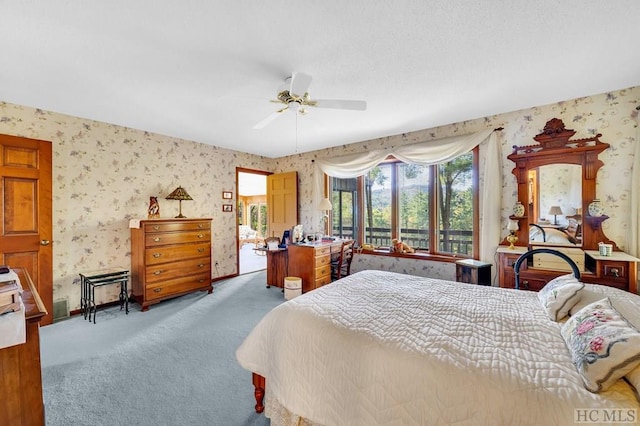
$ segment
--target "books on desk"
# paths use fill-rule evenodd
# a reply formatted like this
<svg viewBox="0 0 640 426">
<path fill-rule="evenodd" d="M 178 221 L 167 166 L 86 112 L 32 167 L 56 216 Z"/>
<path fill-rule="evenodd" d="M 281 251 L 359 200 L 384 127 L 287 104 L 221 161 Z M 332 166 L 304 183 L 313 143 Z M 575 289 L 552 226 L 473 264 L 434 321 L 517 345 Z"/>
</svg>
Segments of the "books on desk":
<svg viewBox="0 0 640 426">
<path fill-rule="evenodd" d="M 0 349 L 16 345 L 26 343 L 26 338 L 25 311 L 21 296 L 22 290 L 19 279 L 16 273 L 10 270 L 9 272 L 0 274 Z"/>
<path fill-rule="evenodd" d="M 21 308 L 21 297 L 22 289 L 17 276 L 14 271 L 9 271 L 8 273 L 0 274 L 0 315 L 9 312 L 19 311 Z"/>
</svg>

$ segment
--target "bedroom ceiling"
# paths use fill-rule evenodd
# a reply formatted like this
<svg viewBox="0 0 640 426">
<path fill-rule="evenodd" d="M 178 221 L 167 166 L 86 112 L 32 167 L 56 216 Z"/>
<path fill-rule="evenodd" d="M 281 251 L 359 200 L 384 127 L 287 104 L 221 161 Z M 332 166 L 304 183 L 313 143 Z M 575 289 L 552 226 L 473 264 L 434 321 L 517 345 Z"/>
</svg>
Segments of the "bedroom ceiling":
<svg viewBox="0 0 640 426">
<path fill-rule="evenodd" d="M 52 2 L 19 1 L 3 3 L 0 18 L 0 100 L 148 131 L 270 157 L 277 157 L 407 132 L 640 85 L 640 57 L 637 53 L 637 24 L 640 20 L 640 3 L 636 0 L 599 1 L 595 0 L 493 0 L 458 2 L 440 0 L 370 1 L 246 1 L 162 0 L 93 2 L 68 0 Z M 260 131 L 252 127 L 281 106 L 270 101 L 294 70 L 311 74 L 310 98 L 367 100 L 366 112 L 311 108 L 304 117 L 288 111 Z"/>
</svg>

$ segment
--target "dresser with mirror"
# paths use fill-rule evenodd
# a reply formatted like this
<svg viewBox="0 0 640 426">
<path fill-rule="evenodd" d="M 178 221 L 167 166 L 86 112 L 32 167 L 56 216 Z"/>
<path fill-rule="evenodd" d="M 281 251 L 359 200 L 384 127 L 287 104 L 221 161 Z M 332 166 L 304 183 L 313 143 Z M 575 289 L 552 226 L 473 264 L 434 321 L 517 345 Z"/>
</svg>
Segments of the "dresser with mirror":
<svg viewBox="0 0 640 426">
<path fill-rule="evenodd" d="M 581 270 L 581 281 L 607 285 L 637 293 L 637 267 L 640 260 L 621 251 L 614 241 L 609 240 L 602 228 L 602 223 L 609 218 L 597 207 L 596 182 L 598 171 L 603 164 L 598 155 L 610 145 L 599 140 L 601 134 L 586 139 L 570 139 L 575 135 L 575 130 L 567 129 L 561 119 L 554 118 L 546 123 L 544 131 L 534 137 L 535 144 L 513 147 L 512 153 L 506 157 L 515 163 L 513 173 L 516 179 L 518 191 L 518 200 L 524 207 L 524 214 L 509 216 L 515 246 L 511 249 L 505 238 L 498 250 L 498 276 L 501 287 L 513 288 L 515 284 L 513 265 L 521 254 L 532 248 L 552 248 L 563 252 L 573 259 Z M 520 268 L 521 288 L 538 291 L 553 278 L 571 272 L 568 264 L 555 256 L 540 254 L 529 259 Z M 610 245 L 611 251 L 609 255 L 601 255 L 599 249 L 600 243 Z"/>
</svg>

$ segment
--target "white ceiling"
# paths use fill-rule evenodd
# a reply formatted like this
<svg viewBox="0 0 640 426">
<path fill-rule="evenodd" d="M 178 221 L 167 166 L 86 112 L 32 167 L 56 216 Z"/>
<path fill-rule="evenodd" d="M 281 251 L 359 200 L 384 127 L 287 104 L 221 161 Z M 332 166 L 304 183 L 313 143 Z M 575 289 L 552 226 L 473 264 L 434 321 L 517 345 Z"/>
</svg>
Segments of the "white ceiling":
<svg viewBox="0 0 640 426">
<path fill-rule="evenodd" d="M 260 1 L 182 0 L 38 1 L 3 1 L 0 10 L 0 100 L 125 126 L 270 157 L 277 157 L 422 129 L 640 85 L 640 60 L 638 42 L 639 0 L 477 0 L 473 1 L 427 0 L 382 1 L 378 0 L 276 0 Z M 260 131 L 252 127 L 279 107 L 271 102 L 286 78 L 296 70 L 312 75 L 311 98 L 366 99 L 369 108 L 363 112 L 313 108 L 306 116 L 288 112 Z"/>
</svg>

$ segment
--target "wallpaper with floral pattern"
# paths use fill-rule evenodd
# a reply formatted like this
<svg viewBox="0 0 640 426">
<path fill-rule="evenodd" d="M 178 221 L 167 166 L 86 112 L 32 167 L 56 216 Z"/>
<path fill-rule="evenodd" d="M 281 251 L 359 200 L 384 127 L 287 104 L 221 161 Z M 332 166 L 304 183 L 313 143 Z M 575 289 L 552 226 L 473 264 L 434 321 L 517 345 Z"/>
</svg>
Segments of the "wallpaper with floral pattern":
<svg viewBox="0 0 640 426">
<path fill-rule="evenodd" d="M 54 300 L 67 299 L 71 310 L 79 309 L 79 272 L 107 267 L 130 265 L 130 232 L 128 227 L 129 219 L 146 217 L 150 196 L 158 196 L 161 217 L 174 217 L 178 212 L 178 202 L 163 199 L 180 184 L 194 199 L 183 203 L 183 213 L 189 217 L 209 217 L 213 219 L 212 256 L 220 265 L 212 270 L 212 278 L 235 275 L 237 266 L 235 213 L 222 213 L 222 191 L 235 191 L 236 167 L 276 172 L 299 171 L 299 219 L 305 230 L 315 230 L 319 227 L 314 221 L 315 207 L 312 202 L 313 177 L 309 172 L 312 160 L 479 131 L 488 127 L 502 127 L 503 177 L 502 200 L 502 217 L 503 229 L 515 203 L 517 190 L 512 163 L 506 159 L 513 145 L 531 144 L 548 120 L 555 117 L 562 119 L 567 127 L 577 130 L 576 139 L 603 133 L 601 140 L 612 145 L 600 157 L 604 163 L 597 180 L 597 193 L 610 219 L 603 223 L 604 232 L 623 249 L 628 241 L 632 158 L 634 153 L 636 117 L 640 96 L 640 86 L 627 89 L 551 104 L 353 144 L 280 158 L 272 159 L 133 129 L 8 103 L 0 101 L 0 133 L 51 141 L 53 145 Z M 451 264 L 369 256 L 355 256 L 354 269 L 384 269 L 448 279 L 453 279 L 455 271 Z M 99 303 L 117 300 L 117 289 L 106 287 L 97 298 Z"/>
</svg>

